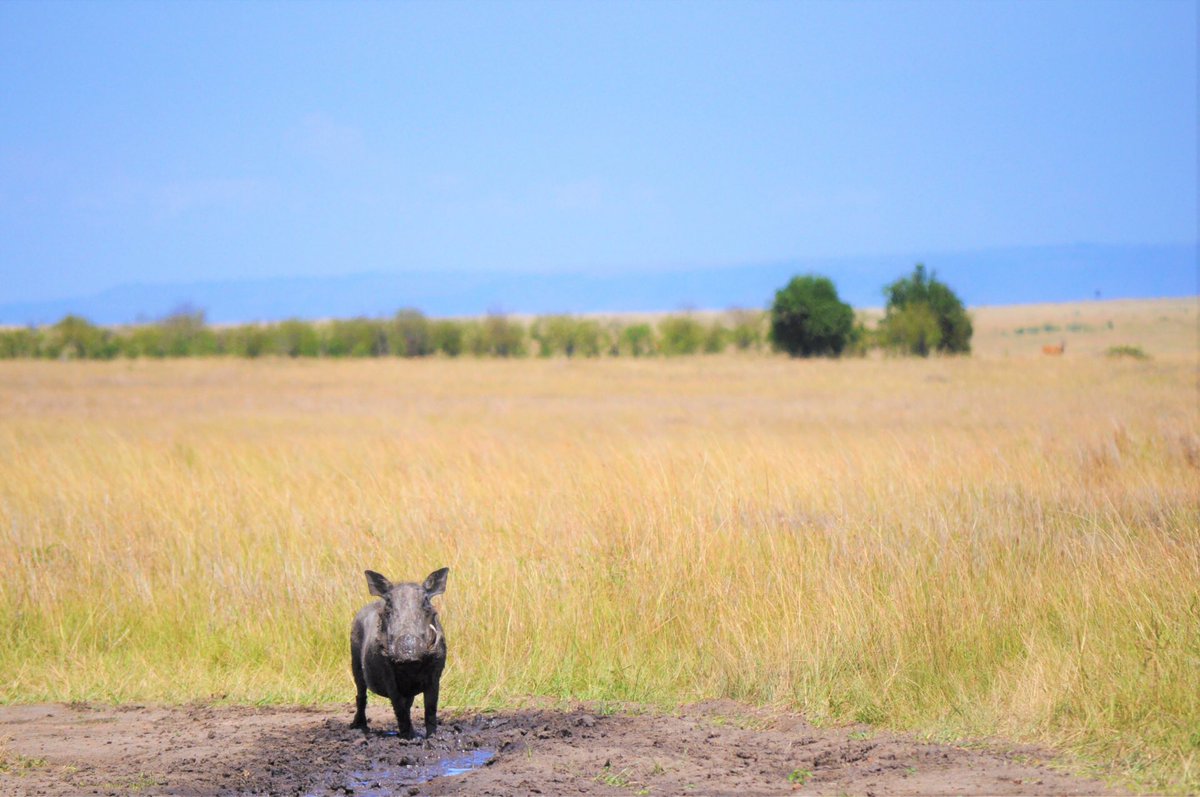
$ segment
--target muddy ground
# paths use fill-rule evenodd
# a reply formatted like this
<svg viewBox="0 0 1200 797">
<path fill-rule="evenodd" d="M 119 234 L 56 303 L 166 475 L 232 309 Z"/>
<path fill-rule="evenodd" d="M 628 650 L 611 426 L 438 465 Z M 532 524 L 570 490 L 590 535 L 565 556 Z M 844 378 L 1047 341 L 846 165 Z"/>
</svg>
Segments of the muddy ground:
<svg viewBox="0 0 1200 797">
<path fill-rule="evenodd" d="M 1121 793 L 1103 783 L 1071 776 L 1043 765 L 1047 755 L 1031 749 L 965 747 L 930 744 L 864 727 L 815 728 L 796 715 L 764 711 L 724 702 L 685 707 L 674 713 L 605 713 L 584 707 L 569 711 L 533 709 L 492 713 L 444 712 L 440 732 L 431 739 L 398 739 L 388 707 L 371 705 L 369 733 L 349 729 L 352 708 L 118 707 L 79 704 L 0 707 L 0 795 L 74 794 L 205 795 L 250 794 L 345 795 L 632 795 L 923 794 L 972 795 Z"/>
</svg>

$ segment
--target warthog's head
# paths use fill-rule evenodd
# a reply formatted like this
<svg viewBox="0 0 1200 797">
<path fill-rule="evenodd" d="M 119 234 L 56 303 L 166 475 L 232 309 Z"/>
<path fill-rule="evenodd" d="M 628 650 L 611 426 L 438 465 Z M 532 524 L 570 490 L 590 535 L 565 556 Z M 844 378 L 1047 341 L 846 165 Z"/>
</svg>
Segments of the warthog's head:
<svg viewBox="0 0 1200 797">
<path fill-rule="evenodd" d="M 394 584 L 383 575 L 369 570 L 365 571 L 371 593 L 383 599 L 384 610 L 380 619 L 381 639 L 386 657 L 400 663 L 419 662 L 429 657 L 446 654 L 441 626 L 431 600 L 445 591 L 449 568 L 443 568 L 430 574 L 423 584 L 409 583 Z"/>
</svg>

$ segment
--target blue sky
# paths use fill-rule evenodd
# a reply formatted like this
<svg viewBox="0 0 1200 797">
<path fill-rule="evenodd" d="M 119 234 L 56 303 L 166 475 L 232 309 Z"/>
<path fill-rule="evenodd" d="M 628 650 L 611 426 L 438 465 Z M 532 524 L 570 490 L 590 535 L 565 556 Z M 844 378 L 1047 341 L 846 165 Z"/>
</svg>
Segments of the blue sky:
<svg viewBox="0 0 1200 797">
<path fill-rule="evenodd" d="M 794 258 L 953 251 L 1014 245 L 1194 243 L 1197 239 L 1197 5 L 1193 2 L 799 2 L 311 3 L 19 2 L 0 2 L 0 303 L 59 298 L 132 282 L 168 282 L 380 271 L 628 272 L 758 263 Z"/>
</svg>

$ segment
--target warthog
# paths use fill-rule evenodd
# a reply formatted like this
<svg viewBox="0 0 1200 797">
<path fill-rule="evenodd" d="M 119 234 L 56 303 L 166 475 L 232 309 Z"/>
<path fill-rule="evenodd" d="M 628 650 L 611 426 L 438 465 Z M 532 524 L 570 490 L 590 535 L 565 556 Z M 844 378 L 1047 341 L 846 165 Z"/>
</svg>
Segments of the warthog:
<svg viewBox="0 0 1200 797">
<path fill-rule="evenodd" d="M 360 610 L 354 619 L 351 631 L 351 665 L 357 691 L 355 716 L 351 727 L 364 729 L 368 726 L 365 711 L 368 690 L 390 699 L 402 737 L 412 739 L 413 733 L 410 711 L 415 695 L 423 692 L 426 736 L 433 736 L 437 727 L 436 716 L 440 678 L 445 665 L 447 650 L 445 636 L 431 599 L 445 591 L 449 568 L 443 568 L 430 574 L 423 584 L 409 583 L 394 584 L 381 574 L 369 570 L 365 571 L 370 593 L 381 598 Z"/>
</svg>

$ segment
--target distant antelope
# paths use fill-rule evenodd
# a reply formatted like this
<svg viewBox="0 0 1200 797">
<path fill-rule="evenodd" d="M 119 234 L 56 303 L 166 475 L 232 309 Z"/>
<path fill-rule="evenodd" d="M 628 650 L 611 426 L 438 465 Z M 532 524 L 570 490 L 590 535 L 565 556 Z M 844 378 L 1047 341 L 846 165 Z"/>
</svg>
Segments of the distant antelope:
<svg viewBox="0 0 1200 797">
<path fill-rule="evenodd" d="M 1059 345 L 1044 345 L 1042 351 L 1044 355 L 1055 356 L 1061 356 L 1065 350 L 1065 339 Z"/>
</svg>

